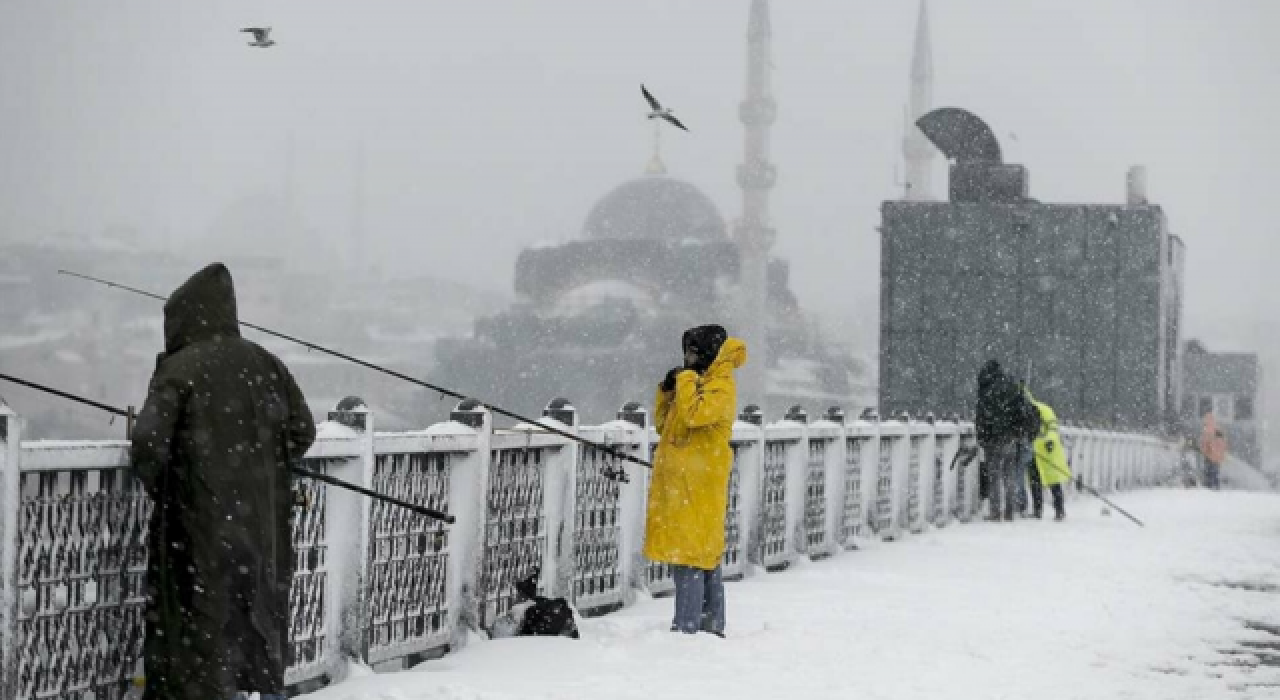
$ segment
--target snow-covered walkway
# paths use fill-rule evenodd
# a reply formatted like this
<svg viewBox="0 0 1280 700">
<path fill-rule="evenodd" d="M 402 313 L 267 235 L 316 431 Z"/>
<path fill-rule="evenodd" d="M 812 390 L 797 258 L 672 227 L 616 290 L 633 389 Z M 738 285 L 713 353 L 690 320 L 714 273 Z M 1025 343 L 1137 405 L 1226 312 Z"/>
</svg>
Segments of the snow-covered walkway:
<svg viewBox="0 0 1280 700">
<path fill-rule="evenodd" d="M 647 600 L 618 613 L 584 622 L 583 640 L 519 639 L 472 643 L 459 652 L 401 673 L 354 678 L 311 696 L 315 700 L 373 700 L 553 698 L 673 700 L 677 698 L 789 699 L 794 698 L 1049 700 L 1060 698 L 1280 698 L 1280 495 L 1165 491 L 1118 495 L 1116 500 L 1148 523 L 1142 530 L 1117 515 L 1103 516 L 1096 500 L 1075 500 L 1067 523 L 1042 521 L 954 526 L 775 574 L 761 574 L 728 586 L 731 631 L 727 640 L 669 634 L 670 599 Z"/>
</svg>

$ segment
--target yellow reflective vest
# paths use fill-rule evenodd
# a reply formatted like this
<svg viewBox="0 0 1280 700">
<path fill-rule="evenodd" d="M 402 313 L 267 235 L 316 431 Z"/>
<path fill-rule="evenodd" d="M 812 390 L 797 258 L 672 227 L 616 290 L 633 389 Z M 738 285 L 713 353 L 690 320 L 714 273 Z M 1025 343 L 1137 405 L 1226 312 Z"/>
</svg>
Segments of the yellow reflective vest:
<svg viewBox="0 0 1280 700">
<path fill-rule="evenodd" d="M 728 487 L 733 461 L 730 441 L 737 408 L 736 386 L 732 372 L 746 363 L 746 345 L 737 338 L 728 338 L 721 347 L 716 359 L 702 376 L 689 369 L 677 374 L 675 391 L 665 392 L 659 389 L 656 400 L 655 423 L 660 438 L 653 462 L 648 498 L 644 553 L 649 560 L 710 570 L 719 566 L 725 547 L 725 519 L 728 506 Z"/>
<path fill-rule="evenodd" d="M 1044 485 L 1048 486 L 1070 482 L 1071 470 L 1066 452 L 1058 430 L 1058 420 L 1053 409 L 1047 404 L 1031 399 L 1040 416 L 1040 431 L 1034 443 L 1036 465 Z"/>
</svg>

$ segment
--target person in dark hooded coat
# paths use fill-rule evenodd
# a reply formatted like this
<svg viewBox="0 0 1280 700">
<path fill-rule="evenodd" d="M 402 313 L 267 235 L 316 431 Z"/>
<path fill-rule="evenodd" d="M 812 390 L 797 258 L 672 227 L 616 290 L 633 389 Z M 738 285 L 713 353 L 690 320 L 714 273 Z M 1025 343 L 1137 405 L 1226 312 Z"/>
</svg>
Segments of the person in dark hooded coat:
<svg viewBox="0 0 1280 700">
<path fill-rule="evenodd" d="M 291 464 L 301 459 L 315 438 L 315 426 L 302 394 L 285 365 L 272 354 L 240 336 L 232 277 L 225 266 L 217 262 L 196 273 L 171 296 L 164 308 L 165 352 L 161 354 L 132 435 L 133 469 L 154 503 L 149 534 L 147 633 L 145 645 L 145 698 L 159 700 L 228 700 L 240 693 L 282 694 L 288 658 L 289 595 L 294 566 L 290 519 L 293 502 Z"/>
<path fill-rule="evenodd" d="M 986 490 L 990 520 L 1012 520 L 1017 498 L 1024 475 L 1019 457 L 1018 442 L 1028 433 L 1035 410 L 1015 381 L 1006 374 L 997 361 L 993 360 L 985 364 L 979 373 L 975 425 L 976 435 L 985 455 Z"/>
</svg>

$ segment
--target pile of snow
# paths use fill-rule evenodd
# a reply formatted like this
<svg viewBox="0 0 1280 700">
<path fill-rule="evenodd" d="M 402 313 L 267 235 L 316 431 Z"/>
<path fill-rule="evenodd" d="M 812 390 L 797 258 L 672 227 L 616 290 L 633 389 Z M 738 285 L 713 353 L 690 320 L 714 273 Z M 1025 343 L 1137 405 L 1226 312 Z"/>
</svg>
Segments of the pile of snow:
<svg viewBox="0 0 1280 700">
<path fill-rule="evenodd" d="M 644 313 L 652 313 L 656 308 L 656 303 L 650 291 L 638 285 L 623 280 L 605 279 L 586 283 L 564 293 L 558 300 L 554 308 L 550 313 L 554 316 L 576 316 L 601 305 L 616 304 L 629 304 Z"/>
<path fill-rule="evenodd" d="M 354 439 L 360 436 L 355 430 L 348 426 L 334 421 L 324 421 L 316 425 L 316 440 L 326 439 L 333 440 Z"/>
<path fill-rule="evenodd" d="M 668 632 L 672 600 L 646 600 L 617 613 L 582 623 L 583 640 L 525 638 L 473 643 L 458 652 L 406 672 L 355 678 L 312 695 L 315 700 L 494 700 L 543 698 L 596 700 L 842 698 L 984 700 L 995 698 L 1255 698 L 1280 696 L 1280 668 L 1259 664 L 1255 643 L 1280 642 L 1280 636 L 1246 628 L 1244 620 L 1280 625 L 1280 495 L 1194 491 L 1118 494 L 1117 501 L 1148 523 L 1143 529 L 1117 516 L 1102 516 L 1097 500 L 1072 499 L 1067 522 L 1037 521 L 956 526 L 728 585 L 729 638 L 687 637 Z"/>
</svg>

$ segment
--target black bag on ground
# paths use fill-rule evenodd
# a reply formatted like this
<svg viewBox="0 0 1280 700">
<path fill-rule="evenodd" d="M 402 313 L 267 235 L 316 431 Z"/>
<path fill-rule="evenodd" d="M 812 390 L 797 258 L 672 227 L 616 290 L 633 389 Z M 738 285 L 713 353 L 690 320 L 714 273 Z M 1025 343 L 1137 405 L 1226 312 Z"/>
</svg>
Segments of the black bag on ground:
<svg viewBox="0 0 1280 700">
<path fill-rule="evenodd" d="M 519 601 L 508 614 L 496 622 L 490 633 L 493 638 L 516 636 L 562 636 L 577 639 L 579 634 L 573 609 L 565 598 L 548 598 L 537 594 L 537 582 L 540 571 L 535 570 L 530 576 L 514 585 Z"/>
</svg>

